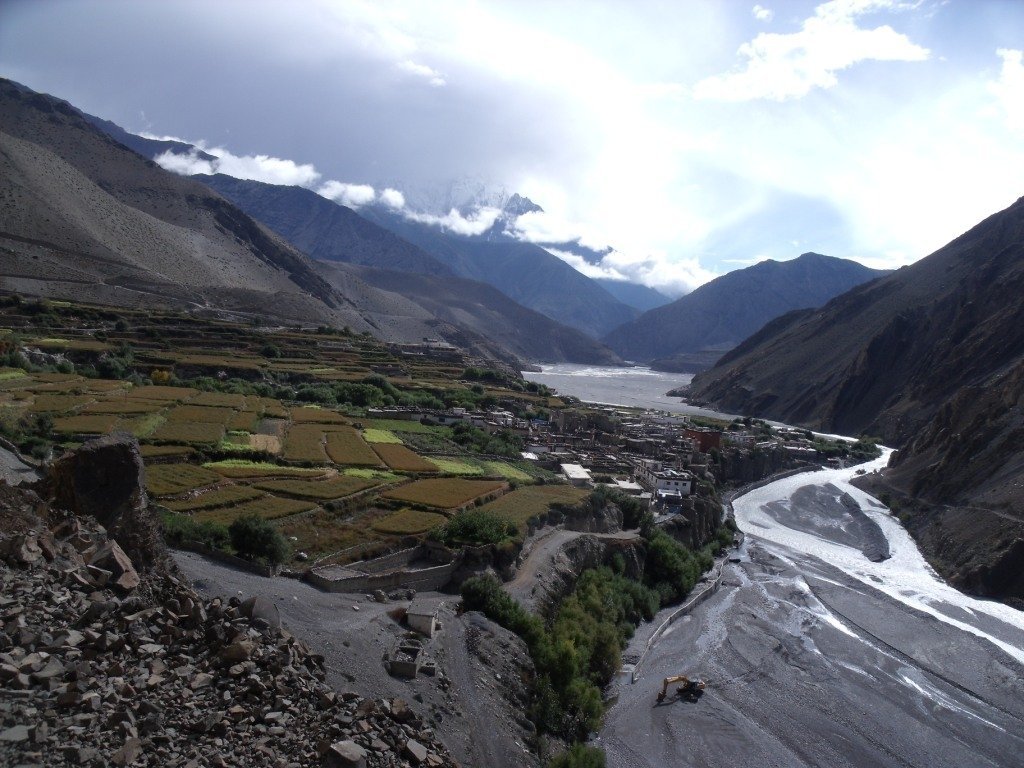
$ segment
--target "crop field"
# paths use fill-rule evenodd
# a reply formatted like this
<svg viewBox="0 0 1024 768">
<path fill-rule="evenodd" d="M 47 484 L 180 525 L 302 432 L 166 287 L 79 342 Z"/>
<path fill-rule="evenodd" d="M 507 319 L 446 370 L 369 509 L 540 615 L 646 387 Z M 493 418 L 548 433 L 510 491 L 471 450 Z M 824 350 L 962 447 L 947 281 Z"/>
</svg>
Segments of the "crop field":
<svg viewBox="0 0 1024 768">
<path fill-rule="evenodd" d="M 335 411 L 325 409 L 305 407 L 295 407 L 290 410 L 291 419 L 296 423 L 337 424 L 348 424 L 349 420 L 343 417 L 342 415 Z"/>
<path fill-rule="evenodd" d="M 313 509 L 318 505 L 312 502 L 268 496 L 264 496 L 229 507 L 222 507 L 197 511 L 192 517 L 201 522 L 215 522 L 223 524 L 229 524 L 239 517 L 255 515 L 268 520 L 273 520 L 286 517 Z"/>
<path fill-rule="evenodd" d="M 158 402 L 134 399 L 130 401 L 120 394 L 115 397 L 102 399 L 94 402 L 89 402 L 80 409 L 80 413 L 85 414 L 91 413 L 122 414 L 126 415 L 152 413 L 160 410 L 165 406 Z"/>
<path fill-rule="evenodd" d="M 204 492 L 198 496 L 182 500 L 170 500 L 163 502 L 163 506 L 178 512 L 192 512 L 200 510 L 236 505 L 242 502 L 259 498 L 265 495 L 258 490 L 246 486 L 236 485 L 232 485 Z"/>
<path fill-rule="evenodd" d="M 323 555 L 376 540 L 382 538 L 361 520 L 356 523 L 343 523 L 338 521 L 334 514 L 323 510 L 319 510 L 306 515 L 279 520 L 278 527 L 282 534 L 288 537 L 294 536 L 297 540 L 293 545 L 296 550 L 306 551 L 312 555 Z"/>
<path fill-rule="evenodd" d="M 202 467 L 215 471 L 223 477 L 238 479 L 262 478 L 279 476 L 298 477 L 323 477 L 326 471 L 322 469 L 287 466 L 264 462 L 257 462 L 241 459 L 227 459 L 219 461 L 206 463 Z"/>
<path fill-rule="evenodd" d="M 363 439 L 368 443 L 389 444 L 395 444 L 400 445 L 404 442 L 390 430 L 378 429 L 364 429 L 362 435 Z"/>
<path fill-rule="evenodd" d="M 169 402 L 176 402 L 185 400 L 197 394 L 198 390 L 187 387 L 178 387 L 154 385 L 152 386 L 143 386 L 134 388 L 128 391 L 128 398 L 137 398 L 147 400 L 160 400 Z"/>
<path fill-rule="evenodd" d="M 33 413 L 63 413 L 83 406 L 91 402 L 94 398 L 90 396 L 82 395 L 48 394 L 40 394 L 35 396 L 34 400 L 29 409 Z"/>
<path fill-rule="evenodd" d="M 382 465 L 380 459 L 354 428 L 348 427 L 327 432 L 327 452 L 332 462 L 341 465 L 364 466 L 378 467 Z"/>
<path fill-rule="evenodd" d="M 160 445 L 144 444 L 140 446 L 140 453 L 144 459 L 154 458 L 177 457 L 184 457 L 195 453 L 195 449 L 187 446 L 171 445 Z"/>
<path fill-rule="evenodd" d="M 208 367 L 231 370 L 243 370 L 247 371 L 256 370 L 260 367 L 258 362 L 254 359 L 200 354 L 186 354 L 178 357 L 177 363 L 184 366 Z"/>
<path fill-rule="evenodd" d="M 156 442 L 167 442 L 176 443 L 217 445 L 224 437 L 224 428 L 221 424 L 205 423 L 177 422 L 165 422 L 150 434 L 149 439 Z"/>
<path fill-rule="evenodd" d="M 188 400 L 190 405 L 227 407 L 234 409 L 241 409 L 246 407 L 246 400 L 245 396 L 238 394 L 211 392 L 200 392 Z"/>
<path fill-rule="evenodd" d="M 149 493 L 156 496 L 174 495 L 197 488 L 212 485 L 221 481 L 221 476 L 217 473 L 203 467 L 183 463 L 179 464 L 158 464 L 146 468 L 146 488 Z"/>
<path fill-rule="evenodd" d="M 282 455 L 286 460 L 303 462 L 326 463 L 328 459 L 324 451 L 324 434 L 322 428 L 316 425 L 304 424 L 293 424 L 289 430 L 283 448 Z"/>
<path fill-rule="evenodd" d="M 418 472 L 438 472 L 437 466 L 426 460 L 403 445 L 399 445 L 382 443 L 374 445 L 373 449 L 389 468 L 399 471 Z"/>
<path fill-rule="evenodd" d="M 365 419 L 360 421 L 366 429 L 376 429 L 387 430 L 395 432 L 408 432 L 425 434 L 437 431 L 439 427 L 434 427 L 423 424 L 418 421 L 395 419 Z"/>
<path fill-rule="evenodd" d="M 480 475 L 484 474 L 483 468 L 478 464 L 463 459 L 452 457 L 436 457 L 432 456 L 430 460 L 440 471 L 448 474 L 465 475 Z"/>
<path fill-rule="evenodd" d="M 470 480 L 455 478 L 430 478 L 416 481 L 408 485 L 393 489 L 381 495 L 387 498 L 444 509 L 453 509 L 464 505 L 478 498 L 498 491 L 507 486 L 501 481 Z"/>
<path fill-rule="evenodd" d="M 169 422 L 182 422 L 205 423 L 225 425 L 234 412 L 229 408 L 210 407 L 187 404 L 178 406 L 168 411 L 167 418 Z"/>
<path fill-rule="evenodd" d="M 447 518 L 442 514 L 410 509 L 403 509 L 376 520 L 372 524 L 372 528 L 382 533 L 401 535 L 414 535 L 423 533 L 445 522 Z"/>
<path fill-rule="evenodd" d="M 522 487 L 512 491 L 486 504 L 482 508 L 505 518 L 516 524 L 522 533 L 526 528 L 526 523 L 531 517 L 546 512 L 552 503 L 577 504 L 588 495 L 589 491 L 568 485 L 549 484 Z"/>
<path fill-rule="evenodd" d="M 139 415 L 133 418 L 124 420 L 122 426 L 131 434 L 140 439 L 148 437 L 159 427 L 164 423 L 164 416 L 158 412 Z"/>
<path fill-rule="evenodd" d="M 320 501 L 328 501 L 344 497 L 375 486 L 379 483 L 372 480 L 343 476 L 339 476 L 325 480 L 300 480 L 292 479 L 270 480 L 256 483 L 254 487 L 270 492 L 305 499 Z"/>
<path fill-rule="evenodd" d="M 259 418 L 257 413 L 253 411 L 238 411 L 231 415 L 227 421 L 227 429 L 231 431 L 238 431 L 255 432 L 258 424 Z"/>
<path fill-rule="evenodd" d="M 499 476 L 510 480 L 514 480 L 522 482 L 529 482 L 533 480 L 532 476 L 524 471 L 508 463 L 488 460 L 483 462 L 486 474 Z"/>
<path fill-rule="evenodd" d="M 54 419 L 53 432 L 64 434 L 105 434 L 112 431 L 118 423 L 118 417 L 110 414 L 94 414 L 90 415 L 80 415 Z"/>
<path fill-rule="evenodd" d="M 385 470 L 353 467 L 348 467 L 342 470 L 342 474 L 349 477 L 354 477 L 378 481 L 382 483 L 388 483 L 397 482 L 405 479 L 405 477 Z"/>
</svg>

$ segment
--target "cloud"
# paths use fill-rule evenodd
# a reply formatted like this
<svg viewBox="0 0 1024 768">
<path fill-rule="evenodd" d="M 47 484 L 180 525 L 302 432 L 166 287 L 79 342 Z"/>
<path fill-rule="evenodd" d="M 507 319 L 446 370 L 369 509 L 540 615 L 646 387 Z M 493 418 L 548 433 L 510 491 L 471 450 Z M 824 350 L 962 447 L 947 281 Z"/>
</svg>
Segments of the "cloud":
<svg viewBox="0 0 1024 768">
<path fill-rule="evenodd" d="M 184 175 L 223 173 L 236 178 L 254 180 L 271 184 L 310 187 L 317 183 L 322 176 L 312 164 L 300 164 L 293 161 L 266 155 L 236 155 L 221 147 L 208 147 L 204 142 L 189 142 L 209 155 L 213 156 L 215 160 L 207 160 L 199 156 L 197 151 L 191 151 L 187 154 L 175 153 L 169 150 L 155 157 L 154 161 L 166 169 Z"/>
<path fill-rule="evenodd" d="M 669 296 L 676 297 L 690 292 L 718 275 L 702 267 L 696 259 L 674 259 L 661 252 L 639 255 L 613 250 L 606 254 L 595 264 L 574 253 L 545 245 L 545 250 L 562 260 L 587 277 L 632 282 L 656 289 Z"/>
<path fill-rule="evenodd" d="M 760 5 L 755 5 L 752 9 L 752 14 L 757 20 L 765 22 L 771 21 L 774 16 L 774 12 L 771 10 Z"/>
<path fill-rule="evenodd" d="M 1008 127 L 1013 131 L 1024 132 L 1024 51 L 1017 49 L 999 49 L 995 52 L 1002 60 L 1002 67 L 999 80 L 988 83 L 988 89 L 996 98 L 1004 111 Z"/>
<path fill-rule="evenodd" d="M 417 222 L 439 227 L 457 234 L 467 236 L 480 235 L 492 228 L 501 214 L 501 210 L 493 207 L 480 207 L 465 216 L 453 207 L 448 214 L 441 216 L 421 213 L 405 210 L 402 214 L 407 218 Z"/>
<path fill-rule="evenodd" d="M 401 71 L 408 74 L 425 79 L 432 87 L 442 87 L 446 85 L 446 80 L 442 74 L 428 66 L 417 63 L 411 60 L 404 60 L 395 66 Z"/>
<path fill-rule="evenodd" d="M 398 190 L 391 188 L 386 188 L 381 193 L 380 198 L 382 203 L 393 209 L 399 210 L 405 208 L 406 202 L 403 194 Z"/>
<path fill-rule="evenodd" d="M 745 62 L 740 71 L 709 77 L 697 83 L 693 90 L 694 98 L 727 101 L 745 101 L 757 99 L 783 100 L 805 96 L 814 88 L 829 89 L 838 83 L 837 73 L 863 61 L 924 61 L 930 56 L 929 50 L 912 42 L 906 35 L 897 32 L 887 25 L 867 29 L 857 26 L 856 19 L 868 12 L 903 8 L 892 0 L 832 0 L 816 7 L 814 16 L 803 21 L 800 31 L 788 34 L 762 33 L 739 48 L 738 53 Z"/>
<path fill-rule="evenodd" d="M 371 186 L 360 184 L 352 184 L 330 180 L 316 190 L 319 195 L 333 201 L 349 207 L 359 207 L 373 202 L 376 197 L 375 189 Z"/>
</svg>

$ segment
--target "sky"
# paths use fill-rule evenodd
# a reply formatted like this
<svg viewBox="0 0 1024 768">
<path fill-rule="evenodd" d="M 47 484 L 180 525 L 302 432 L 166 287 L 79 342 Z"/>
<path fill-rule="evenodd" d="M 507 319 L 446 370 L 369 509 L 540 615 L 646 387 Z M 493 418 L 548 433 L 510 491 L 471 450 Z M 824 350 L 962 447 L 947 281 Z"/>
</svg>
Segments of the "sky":
<svg viewBox="0 0 1024 768">
<path fill-rule="evenodd" d="M 826 2 L 710 0 L 643 1 L 561 0 L 388 2 L 381 0 L 279 2 L 235 1 L 0 0 L 0 74 L 141 134 L 180 137 L 219 157 L 214 167 L 195 158 L 163 158 L 164 165 L 182 173 L 213 170 L 274 183 L 300 184 L 347 205 L 383 204 L 435 226 L 470 234 L 491 226 L 498 191 L 522 193 L 545 209 L 516 220 L 514 236 L 533 243 L 572 241 L 611 251 L 595 266 L 564 249 L 552 250 L 590 275 L 632 279 L 678 295 L 720 274 L 770 258 L 785 260 L 810 250 L 891 269 L 920 259 L 1024 194 L 1024 2 L 1009 0 L 830 0 Z M 484 189 L 480 210 L 449 210 Z"/>
</svg>

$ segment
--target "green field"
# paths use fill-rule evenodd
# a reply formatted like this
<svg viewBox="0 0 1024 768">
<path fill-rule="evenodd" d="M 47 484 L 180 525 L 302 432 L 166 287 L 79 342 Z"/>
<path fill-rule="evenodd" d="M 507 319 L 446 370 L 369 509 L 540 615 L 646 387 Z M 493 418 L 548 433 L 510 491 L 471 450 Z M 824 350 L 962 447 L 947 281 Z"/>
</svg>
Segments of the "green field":
<svg viewBox="0 0 1024 768">
<path fill-rule="evenodd" d="M 430 461 L 437 466 L 440 471 L 448 474 L 465 475 L 481 475 L 485 473 L 482 467 L 479 463 L 453 457 L 437 457 L 431 456 Z"/>
<path fill-rule="evenodd" d="M 364 428 L 369 430 L 374 429 L 386 430 L 396 432 L 407 432 L 425 434 L 436 432 L 439 428 L 422 424 L 418 421 L 414 421 L 395 419 L 364 419 L 360 421 Z"/>
<path fill-rule="evenodd" d="M 203 493 L 198 496 L 182 500 L 166 500 L 162 505 L 177 512 L 191 512 L 235 505 L 247 501 L 265 496 L 262 492 L 246 486 L 232 485 L 221 488 L 217 488 Z"/>
<path fill-rule="evenodd" d="M 378 429 L 364 429 L 362 433 L 363 439 L 368 443 L 391 444 L 402 444 L 402 440 L 390 430 Z"/>
<path fill-rule="evenodd" d="M 214 522 L 224 524 L 229 524 L 239 517 L 255 515 L 268 520 L 273 520 L 286 517 L 316 508 L 316 504 L 312 502 L 268 496 L 258 498 L 238 504 L 234 506 L 198 511 L 192 517 L 201 522 Z"/>
<path fill-rule="evenodd" d="M 226 459 L 215 462 L 209 462 L 203 465 L 204 468 L 212 470 L 224 477 L 240 479 L 282 476 L 317 477 L 326 474 L 323 469 L 286 466 L 265 462 L 257 462 L 241 459 Z"/>
</svg>

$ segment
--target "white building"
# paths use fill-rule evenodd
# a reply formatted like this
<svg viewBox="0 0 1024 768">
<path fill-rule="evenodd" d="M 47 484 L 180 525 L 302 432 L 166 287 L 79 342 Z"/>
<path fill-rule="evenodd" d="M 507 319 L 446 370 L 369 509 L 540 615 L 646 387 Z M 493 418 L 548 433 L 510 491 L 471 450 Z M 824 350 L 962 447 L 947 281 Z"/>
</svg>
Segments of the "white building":
<svg viewBox="0 0 1024 768">
<path fill-rule="evenodd" d="M 694 477 L 689 471 L 665 468 L 662 462 L 653 460 L 640 460 L 636 466 L 636 478 L 638 483 L 653 493 L 657 501 L 670 500 L 674 497 L 679 498 L 687 497 L 693 493 Z"/>
<path fill-rule="evenodd" d="M 585 487 L 592 484 L 592 480 L 591 473 L 580 464 L 562 463 L 560 467 L 563 474 L 572 485 L 581 487 Z"/>
</svg>

